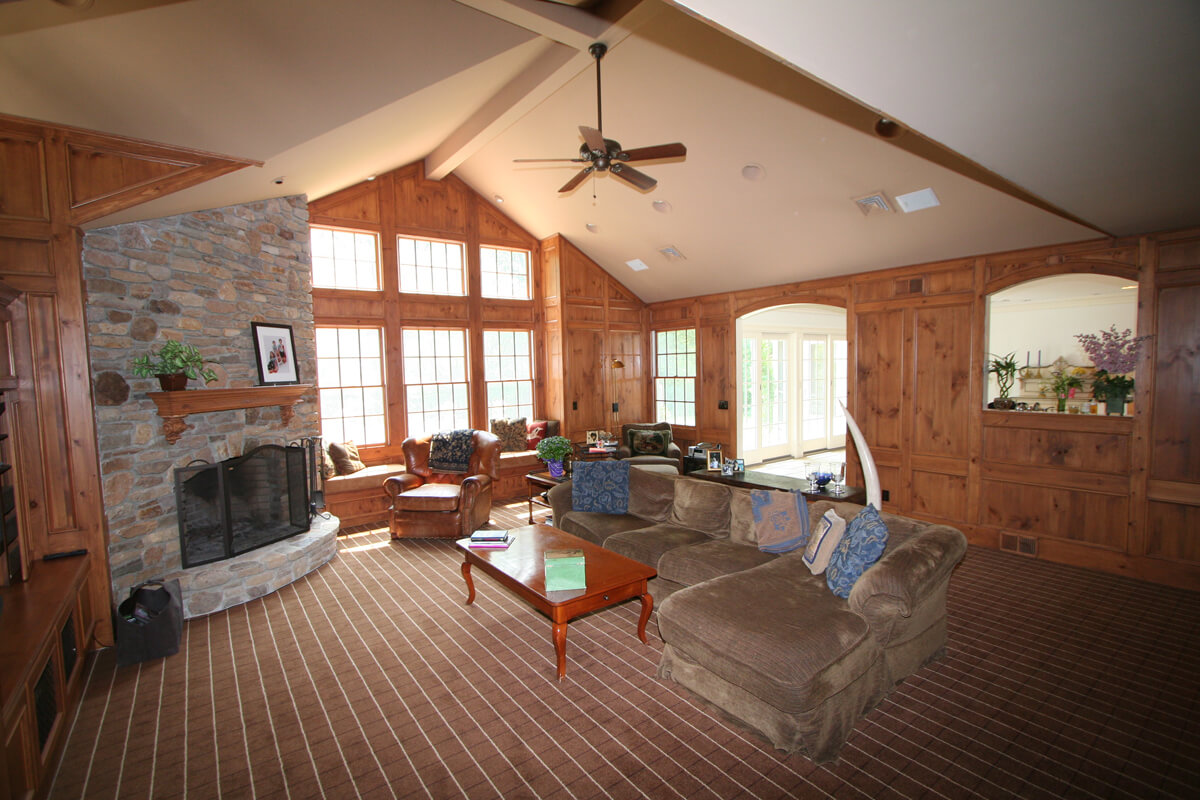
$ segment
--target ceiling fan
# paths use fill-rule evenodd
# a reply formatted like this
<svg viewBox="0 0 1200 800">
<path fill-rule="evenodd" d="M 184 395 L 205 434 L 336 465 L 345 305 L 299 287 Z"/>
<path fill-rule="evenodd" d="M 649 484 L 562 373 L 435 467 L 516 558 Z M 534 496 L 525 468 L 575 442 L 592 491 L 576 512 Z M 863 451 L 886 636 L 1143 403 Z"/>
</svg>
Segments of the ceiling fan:
<svg viewBox="0 0 1200 800">
<path fill-rule="evenodd" d="M 679 142 L 625 150 L 616 140 L 604 138 L 602 131 L 601 60 L 607 51 L 606 44 L 597 42 L 589 46 L 589 52 L 596 61 L 597 105 L 597 127 L 579 126 L 584 142 L 580 147 L 578 158 L 550 159 L 514 159 L 514 163 L 550 162 L 554 161 L 587 164 L 584 168 L 558 190 L 565 194 L 576 188 L 588 175 L 607 171 L 643 191 L 651 190 L 658 183 L 654 178 L 628 165 L 631 162 L 682 157 L 686 156 L 686 147 Z"/>
</svg>

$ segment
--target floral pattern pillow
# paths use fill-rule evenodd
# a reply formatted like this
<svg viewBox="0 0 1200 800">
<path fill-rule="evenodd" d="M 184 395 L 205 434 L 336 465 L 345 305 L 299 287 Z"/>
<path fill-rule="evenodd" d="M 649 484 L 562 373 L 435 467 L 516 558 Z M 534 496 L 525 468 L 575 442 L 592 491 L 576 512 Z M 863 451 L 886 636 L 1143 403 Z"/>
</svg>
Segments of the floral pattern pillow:
<svg viewBox="0 0 1200 800">
<path fill-rule="evenodd" d="M 888 542 L 888 530 L 873 505 L 869 505 L 848 524 L 844 535 L 831 556 L 825 573 L 827 584 L 832 592 L 839 597 L 847 598 L 859 577 L 882 556 Z"/>
<path fill-rule="evenodd" d="M 585 461 L 575 463 L 572 478 L 572 507 L 574 511 L 596 512 L 608 514 L 625 514 L 628 508 L 629 496 L 629 474 L 630 464 L 626 461 Z"/>
<path fill-rule="evenodd" d="M 523 451 L 528 448 L 526 418 L 522 417 L 514 419 L 491 419 L 491 431 L 500 441 L 502 452 Z"/>
<path fill-rule="evenodd" d="M 633 429 L 629 431 L 630 449 L 633 455 L 665 455 L 668 446 L 671 441 L 671 431 L 659 430 Z"/>
</svg>

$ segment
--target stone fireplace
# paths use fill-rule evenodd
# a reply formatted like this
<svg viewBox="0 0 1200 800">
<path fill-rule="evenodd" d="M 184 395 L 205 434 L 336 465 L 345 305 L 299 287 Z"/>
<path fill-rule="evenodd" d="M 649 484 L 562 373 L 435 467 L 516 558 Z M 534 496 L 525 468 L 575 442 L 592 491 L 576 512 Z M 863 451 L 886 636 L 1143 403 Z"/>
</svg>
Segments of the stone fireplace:
<svg viewBox="0 0 1200 800">
<path fill-rule="evenodd" d="M 315 390 L 307 390 L 286 413 L 277 405 L 189 414 L 186 429 L 173 444 L 164 436 L 163 419 L 147 393 L 159 390 L 155 380 L 131 377 L 131 359 L 171 337 L 197 346 L 219 375 L 209 388 L 233 389 L 258 385 L 251 321 L 292 326 L 301 383 L 314 383 L 315 361 L 307 203 L 301 195 L 87 231 L 83 240 L 83 263 L 87 300 L 89 348 L 113 590 L 118 599 L 143 580 L 175 575 L 183 577 L 174 473 L 196 461 L 214 464 L 246 454 L 263 445 L 283 446 L 320 435 Z M 280 584 L 275 574 L 310 569 L 333 555 L 337 528 L 317 519 L 311 531 L 224 562 L 205 575 L 185 579 L 185 610 L 191 617 L 267 593 Z M 307 538 L 322 537 L 316 556 L 296 552 Z M 218 579 L 230 578 L 234 588 L 218 588 Z M 188 390 L 200 390 L 200 382 L 192 381 Z"/>
</svg>

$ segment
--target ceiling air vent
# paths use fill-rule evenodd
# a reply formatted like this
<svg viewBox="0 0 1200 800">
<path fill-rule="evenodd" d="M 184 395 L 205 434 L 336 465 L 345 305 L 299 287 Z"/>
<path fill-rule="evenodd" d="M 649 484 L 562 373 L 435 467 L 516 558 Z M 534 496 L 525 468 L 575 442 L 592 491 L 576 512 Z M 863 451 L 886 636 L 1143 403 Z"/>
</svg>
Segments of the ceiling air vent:
<svg viewBox="0 0 1200 800">
<path fill-rule="evenodd" d="M 876 192 L 865 196 L 856 198 L 855 197 L 854 201 L 865 216 L 890 213 L 892 209 L 886 198 L 882 192 Z"/>
<path fill-rule="evenodd" d="M 659 249 L 660 254 L 661 254 L 671 261 L 679 261 L 686 260 L 686 258 L 676 246 L 672 245 L 667 245 Z"/>
</svg>

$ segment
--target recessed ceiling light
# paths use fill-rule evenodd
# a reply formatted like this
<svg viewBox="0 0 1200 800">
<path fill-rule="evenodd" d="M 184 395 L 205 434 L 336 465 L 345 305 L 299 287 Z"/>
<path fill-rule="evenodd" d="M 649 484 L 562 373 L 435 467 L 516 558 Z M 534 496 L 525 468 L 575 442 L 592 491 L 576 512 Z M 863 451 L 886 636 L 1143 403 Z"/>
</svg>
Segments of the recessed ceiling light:
<svg viewBox="0 0 1200 800">
<path fill-rule="evenodd" d="M 493 197 L 494 201 L 498 204 L 502 204 L 504 202 L 504 198 L 498 194 L 495 194 Z"/>
<path fill-rule="evenodd" d="M 1139 286 L 1135 285 L 1127 285 L 1121 287 L 1120 286 L 1121 290 L 1137 290 Z"/>
<path fill-rule="evenodd" d="M 649 269 L 648 265 L 640 259 L 634 258 L 636 259 L 629 260 L 625 262 L 633 271 L 643 271 Z"/>
<path fill-rule="evenodd" d="M 668 201 L 659 199 L 652 202 L 652 207 L 657 211 L 665 214 L 671 212 L 673 207 Z"/>
<path fill-rule="evenodd" d="M 285 176 L 279 176 L 273 179 L 273 183 L 277 185 L 282 185 L 287 177 Z"/>
<path fill-rule="evenodd" d="M 939 206 L 940 202 L 932 188 L 927 188 L 894 197 L 902 212 L 909 213 Z"/>
<path fill-rule="evenodd" d="M 765 176 L 765 170 L 762 165 L 755 163 L 749 163 L 742 167 L 741 173 L 744 179 L 748 181 L 757 181 L 762 180 Z"/>
<path fill-rule="evenodd" d="M 596 224 L 590 222 L 585 224 L 586 230 L 594 234 L 598 232 L 599 228 Z"/>
</svg>

